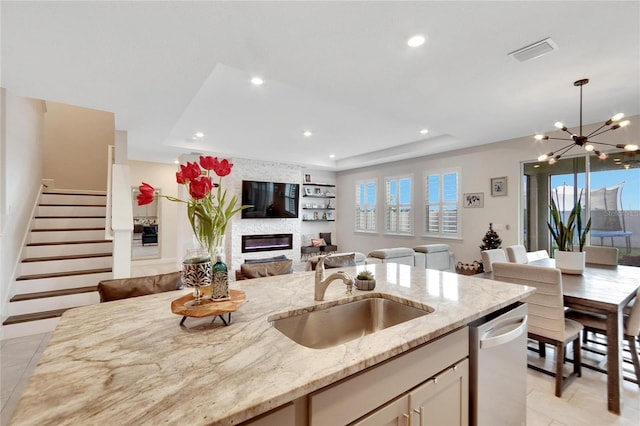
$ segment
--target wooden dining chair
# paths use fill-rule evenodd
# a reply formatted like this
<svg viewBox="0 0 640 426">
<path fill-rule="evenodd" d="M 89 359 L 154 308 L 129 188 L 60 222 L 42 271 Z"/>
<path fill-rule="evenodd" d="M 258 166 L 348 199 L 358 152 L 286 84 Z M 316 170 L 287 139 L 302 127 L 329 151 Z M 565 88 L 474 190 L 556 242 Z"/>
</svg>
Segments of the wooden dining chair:
<svg viewBox="0 0 640 426">
<path fill-rule="evenodd" d="M 528 304 L 528 337 L 540 343 L 540 356 L 544 357 L 544 344 L 552 344 L 556 350 L 555 372 L 550 372 L 532 364 L 528 364 L 529 368 L 555 377 L 555 395 L 560 398 L 564 389 L 576 377 L 581 376 L 581 352 L 580 333 L 584 327 L 578 322 L 565 318 L 563 301 L 562 282 L 562 277 L 560 269 L 524 264 L 496 262 L 492 266 L 495 280 L 531 286 L 538 290 L 532 295 L 522 300 Z M 563 368 L 566 352 L 565 347 L 572 342 L 574 358 L 573 371 L 568 377 L 564 377 Z"/>
<path fill-rule="evenodd" d="M 506 251 L 509 262 L 523 264 L 528 264 L 528 259 L 526 249 L 523 245 L 513 245 L 506 248 Z"/>
<path fill-rule="evenodd" d="M 489 250 L 485 250 L 481 251 L 481 255 L 484 271 L 485 272 L 492 272 L 492 262 L 507 262 L 507 258 L 504 250 L 500 249 L 491 249 Z"/>
<path fill-rule="evenodd" d="M 618 249 L 614 247 L 588 246 L 584 246 L 585 256 L 585 262 L 587 263 L 605 265 L 618 265 Z"/>
<path fill-rule="evenodd" d="M 635 382 L 640 388 L 640 356 L 638 353 L 638 347 L 637 340 L 640 334 L 640 304 L 636 303 L 631 306 L 630 315 L 624 317 L 624 339 L 628 344 L 635 375 Z M 600 334 L 606 336 L 606 316 L 604 315 L 573 310 L 568 310 L 565 314 L 567 318 L 580 322 L 584 328 L 584 332 L 590 332 Z M 589 366 L 589 368 L 606 374 L 607 371 L 599 367 L 593 366 Z M 598 350 L 590 349 L 590 351 L 605 355 L 607 354 Z M 640 296 L 640 287 L 635 295 L 637 300 Z"/>
</svg>

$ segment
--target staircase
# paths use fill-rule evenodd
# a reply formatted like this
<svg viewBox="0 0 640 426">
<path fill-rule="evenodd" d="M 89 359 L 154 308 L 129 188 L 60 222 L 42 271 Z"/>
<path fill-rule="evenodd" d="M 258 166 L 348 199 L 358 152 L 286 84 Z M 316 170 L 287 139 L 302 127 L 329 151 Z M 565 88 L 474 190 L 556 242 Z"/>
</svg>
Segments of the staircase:
<svg viewBox="0 0 640 426">
<path fill-rule="evenodd" d="M 20 274 L 16 279 L 14 296 L 10 301 L 8 309 L 9 316 L 2 325 L 4 339 L 46 332 L 54 330 L 62 314 L 69 308 L 98 303 L 97 285 L 100 280 L 112 278 L 112 242 L 104 239 L 106 215 L 106 194 L 65 192 L 43 192 L 32 223 L 30 235 L 23 250 Z"/>
</svg>

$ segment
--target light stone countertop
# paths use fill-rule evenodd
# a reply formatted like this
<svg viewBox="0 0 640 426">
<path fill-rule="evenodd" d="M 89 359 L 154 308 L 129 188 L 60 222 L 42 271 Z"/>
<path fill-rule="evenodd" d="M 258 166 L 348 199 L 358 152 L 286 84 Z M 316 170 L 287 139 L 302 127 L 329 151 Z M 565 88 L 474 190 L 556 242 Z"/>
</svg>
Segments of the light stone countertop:
<svg viewBox="0 0 640 426">
<path fill-rule="evenodd" d="M 231 287 L 246 292 L 247 302 L 232 317 L 232 325 L 225 327 L 218 318 L 212 327 L 208 318 L 187 318 L 184 328 L 179 326 L 181 316 L 171 313 L 170 302 L 192 290 L 164 293 L 72 309 L 64 314 L 39 363 L 14 413 L 11 425 L 114 424 L 236 424 L 307 394 L 462 326 L 489 313 L 518 301 L 533 292 L 532 288 L 461 275 L 394 264 L 367 265 L 374 272 L 377 283 L 374 293 L 384 293 L 431 306 L 436 312 L 327 349 L 310 349 L 289 340 L 267 322 L 267 316 L 328 302 L 348 299 L 371 293 L 356 290 L 348 297 L 342 280 L 335 281 L 328 287 L 324 302 L 314 302 L 314 272 L 307 272 L 234 282 Z M 340 268 L 353 274 L 365 267 Z"/>
</svg>

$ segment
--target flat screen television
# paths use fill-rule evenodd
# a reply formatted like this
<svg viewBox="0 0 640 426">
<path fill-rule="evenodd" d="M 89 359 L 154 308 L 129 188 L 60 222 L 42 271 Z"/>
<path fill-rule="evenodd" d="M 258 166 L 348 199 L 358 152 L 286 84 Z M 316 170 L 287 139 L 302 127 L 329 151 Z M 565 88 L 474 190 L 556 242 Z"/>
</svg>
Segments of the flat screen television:
<svg viewBox="0 0 640 426">
<path fill-rule="evenodd" d="M 291 218 L 298 218 L 299 194 L 299 184 L 295 183 L 263 182 L 261 181 L 242 181 L 242 205 L 249 205 L 253 206 L 241 211 L 241 217 L 245 219 Z"/>
</svg>

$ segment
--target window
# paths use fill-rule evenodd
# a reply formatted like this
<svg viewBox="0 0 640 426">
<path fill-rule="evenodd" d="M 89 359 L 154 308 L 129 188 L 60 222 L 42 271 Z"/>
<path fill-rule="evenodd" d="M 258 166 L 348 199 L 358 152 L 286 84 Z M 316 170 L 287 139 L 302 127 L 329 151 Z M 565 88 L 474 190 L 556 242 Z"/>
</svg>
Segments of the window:
<svg viewBox="0 0 640 426">
<path fill-rule="evenodd" d="M 385 179 L 385 192 L 386 196 L 385 215 L 385 232 L 399 234 L 411 234 L 413 229 L 412 222 L 412 200 L 411 187 L 412 177 L 389 178 Z"/>
<path fill-rule="evenodd" d="M 430 236 L 451 237 L 461 237 L 461 232 L 460 219 L 459 170 L 452 170 L 435 173 L 425 173 L 425 234 Z"/>
<path fill-rule="evenodd" d="M 365 181 L 356 183 L 355 229 L 355 231 L 374 232 L 376 231 L 376 195 L 377 185 L 376 181 Z"/>
</svg>

